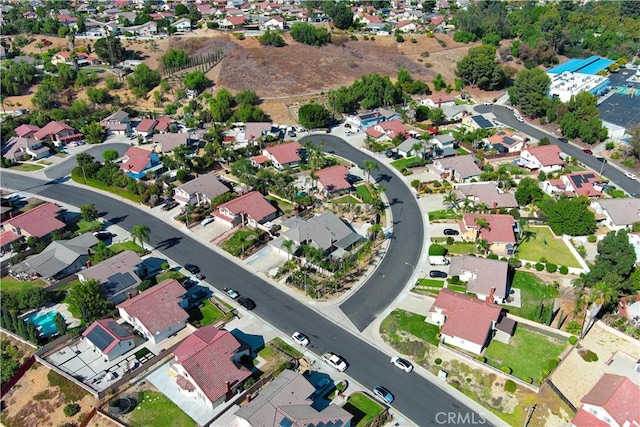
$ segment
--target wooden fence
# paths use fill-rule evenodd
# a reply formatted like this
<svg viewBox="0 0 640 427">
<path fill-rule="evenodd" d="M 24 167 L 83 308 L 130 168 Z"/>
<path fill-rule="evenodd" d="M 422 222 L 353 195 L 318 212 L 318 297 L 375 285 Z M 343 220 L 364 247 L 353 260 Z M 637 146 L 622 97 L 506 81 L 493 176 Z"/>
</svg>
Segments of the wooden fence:
<svg viewBox="0 0 640 427">
<path fill-rule="evenodd" d="M 0 393 L 0 397 L 4 397 L 4 395 L 10 391 L 13 387 L 31 367 L 35 363 L 36 359 L 34 355 L 31 355 L 27 360 L 15 373 L 9 381 L 2 386 Z"/>
</svg>

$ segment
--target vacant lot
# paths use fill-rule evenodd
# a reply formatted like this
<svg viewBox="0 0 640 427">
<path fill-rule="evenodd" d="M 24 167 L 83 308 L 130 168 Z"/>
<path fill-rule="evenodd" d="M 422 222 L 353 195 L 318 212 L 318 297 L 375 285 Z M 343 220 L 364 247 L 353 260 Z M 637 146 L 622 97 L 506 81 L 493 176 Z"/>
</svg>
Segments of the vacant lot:
<svg viewBox="0 0 640 427">
<path fill-rule="evenodd" d="M 543 227 L 532 227 L 527 231 L 525 231 L 525 237 L 518 247 L 518 258 L 525 260 L 537 262 L 544 258 L 548 262 L 569 267 L 573 267 L 580 268 L 580 265 L 568 248 L 562 239 L 554 236 L 549 227 L 545 226 Z"/>
</svg>

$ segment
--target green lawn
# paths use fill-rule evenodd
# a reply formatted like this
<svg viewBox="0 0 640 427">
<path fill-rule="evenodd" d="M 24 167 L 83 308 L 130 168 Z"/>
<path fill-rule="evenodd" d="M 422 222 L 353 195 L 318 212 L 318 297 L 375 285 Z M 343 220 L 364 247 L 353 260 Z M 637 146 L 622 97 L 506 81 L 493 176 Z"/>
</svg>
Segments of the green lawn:
<svg viewBox="0 0 640 427">
<path fill-rule="evenodd" d="M 449 209 L 445 210 L 440 210 L 428 212 L 429 220 L 431 221 L 435 220 L 450 219 L 461 219 L 463 215 L 457 214 L 452 210 L 447 210 Z"/>
<path fill-rule="evenodd" d="M 453 291 L 461 293 L 466 293 L 466 286 L 456 285 L 448 285 L 447 288 Z"/>
<path fill-rule="evenodd" d="M 80 220 L 77 224 L 78 228 L 80 231 L 85 230 L 89 231 L 103 227 L 101 222 L 97 220 L 91 221 Z"/>
<path fill-rule="evenodd" d="M 179 427 L 196 426 L 195 422 L 174 403 L 163 394 L 159 392 L 149 391 L 143 391 L 138 393 L 138 406 L 130 413 L 128 424 L 134 427 L 144 427 L 148 426 L 167 427 Z"/>
<path fill-rule="evenodd" d="M 11 276 L 5 276 L 0 279 L 0 290 L 5 291 L 19 291 L 26 288 L 39 287 L 44 287 L 45 285 L 44 281 L 39 280 L 31 282 L 32 281 L 20 281 L 16 279 Z"/>
<path fill-rule="evenodd" d="M 19 170 L 25 172 L 40 170 L 44 168 L 44 166 L 35 164 L 23 163 L 18 163 L 16 164 L 11 166 L 11 169 L 14 169 Z"/>
<path fill-rule="evenodd" d="M 381 325 L 381 330 L 391 337 L 396 336 L 398 331 L 402 331 L 407 332 L 424 341 L 437 346 L 439 342 L 437 336 L 439 332 L 438 326 L 431 324 L 425 322 L 425 316 L 398 309 L 392 312 L 388 317 L 384 319 Z"/>
<path fill-rule="evenodd" d="M 186 277 L 184 274 L 179 271 L 173 270 L 169 270 L 164 272 L 159 273 L 156 277 L 156 282 L 159 283 L 167 279 L 174 279 L 180 281 Z"/>
<path fill-rule="evenodd" d="M 109 186 L 103 182 L 96 179 L 89 178 L 85 180 L 80 168 L 76 167 L 71 174 L 72 180 L 78 183 L 89 186 L 109 192 L 130 200 L 136 203 L 141 203 L 142 199 L 140 195 L 134 194 L 126 190 L 126 189 Z"/>
<path fill-rule="evenodd" d="M 247 252 L 259 239 L 260 235 L 265 232 L 248 228 L 242 228 L 235 233 L 227 240 L 223 244 L 221 248 L 235 256 L 241 255 Z"/>
<path fill-rule="evenodd" d="M 517 256 L 520 259 L 538 262 L 542 258 L 546 258 L 547 261 L 558 265 L 563 265 L 569 267 L 581 267 L 578 262 L 562 239 L 554 236 L 551 230 L 548 226 L 536 227 L 531 226 L 524 236 L 518 247 Z"/>
<path fill-rule="evenodd" d="M 475 243 L 471 242 L 455 242 L 451 245 L 444 244 L 446 249 L 447 247 L 448 253 L 455 254 L 476 254 L 477 250 Z"/>
<path fill-rule="evenodd" d="M 506 163 L 501 165 L 500 165 L 499 169 L 503 171 L 506 171 L 514 175 L 518 175 L 526 172 L 521 168 L 514 164 L 510 163 Z"/>
<path fill-rule="evenodd" d="M 459 147 L 455 149 L 460 155 L 464 155 L 469 154 L 469 152 L 463 148 L 461 147 Z"/>
<path fill-rule="evenodd" d="M 586 169 L 582 167 L 577 165 L 569 164 L 570 165 L 566 165 L 565 168 L 568 172 L 578 172 L 585 171 Z"/>
<path fill-rule="evenodd" d="M 420 279 L 416 285 L 417 286 L 426 287 L 430 287 L 443 288 L 445 283 L 443 280 L 439 280 L 429 279 L 423 278 L 425 279 Z"/>
<path fill-rule="evenodd" d="M 354 416 L 351 425 L 358 427 L 363 426 L 370 421 L 376 418 L 383 411 L 383 407 L 377 402 L 373 400 L 364 394 L 359 392 L 355 392 L 349 398 L 343 408 Z"/>
<path fill-rule="evenodd" d="M 190 316 L 189 322 L 195 324 L 197 323 L 196 327 L 201 327 L 213 324 L 220 320 L 224 318 L 225 314 L 212 303 L 208 300 L 206 300 L 197 308 L 195 308 L 189 312 Z"/>
<path fill-rule="evenodd" d="M 561 341 L 555 338 L 527 329 L 519 324 L 509 344 L 500 343 L 495 339 L 491 341 L 484 354 L 489 364 L 500 369 L 503 366 L 507 366 L 513 370 L 512 374 L 517 377 L 523 379 L 529 377 L 533 379 L 541 379 L 543 370 L 549 370 L 549 362 L 558 357 L 567 346 L 567 342 Z"/>
<path fill-rule="evenodd" d="M 265 199 L 276 202 L 281 211 L 282 211 L 286 214 L 287 214 L 293 210 L 294 206 L 294 205 L 284 200 L 272 195 L 268 195 Z"/>
<path fill-rule="evenodd" d="M 401 170 L 408 167 L 419 160 L 417 157 L 410 157 L 408 158 L 404 158 L 396 160 L 392 162 L 391 163 L 392 166 L 399 170 Z"/>
<path fill-rule="evenodd" d="M 132 241 L 126 241 L 124 242 L 116 243 L 111 245 L 109 248 L 116 254 L 127 250 L 131 250 L 138 253 L 143 253 L 145 252 L 141 246 L 136 243 Z"/>
<path fill-rule="evenodd" d="M 332 200 L 332 203 L 339 204 L 337 203 L 355 204 L 359 204 L 362 202 L 361 201 L 350 195 L 346 195 L 339 198 Z"/>
<path fill-rule="evenodd" d="M 521 308 L 509 306 L 506 307 L 509 312 L 513 314 L 530 320 L 537 321 L 537 313 L 541 302 L 544 301 L 546 305 L 555 299 L 559 294 L 558 290 L 553 286 L 547 285 L 531 273 L 518 270 L 515 274 L 512 284 L 512 288 L 516 288 L 521 290 Z"/>
<path fill-rule="evenodd" d="M 361 185 L 355 188 L 356 191 L 356 195 L 361 199 L 363 203 L 370 204 L 374 202 L 373 197 L 367 185 Z"/>
</svg>

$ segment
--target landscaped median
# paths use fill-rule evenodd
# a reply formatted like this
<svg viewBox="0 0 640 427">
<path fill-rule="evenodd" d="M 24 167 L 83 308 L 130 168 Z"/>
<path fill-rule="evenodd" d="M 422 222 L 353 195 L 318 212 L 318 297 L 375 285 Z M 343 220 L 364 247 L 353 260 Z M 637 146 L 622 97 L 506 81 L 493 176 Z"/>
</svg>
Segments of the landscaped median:
<svg viewBox="0 0 640 427">
<path fill-rule="evenodd" d="M 82 184 L 117 195 L 137 203 L 142 203 L 142 198 L 140 195 L 134 194 L 130 192 L 126 189 L 110 186 L 98 180 L 89 178 L 85 179 L 83 176 L 82 170 L 78 167 L 72 170 L 71 176 L 73 181 Z"/>
</svg>

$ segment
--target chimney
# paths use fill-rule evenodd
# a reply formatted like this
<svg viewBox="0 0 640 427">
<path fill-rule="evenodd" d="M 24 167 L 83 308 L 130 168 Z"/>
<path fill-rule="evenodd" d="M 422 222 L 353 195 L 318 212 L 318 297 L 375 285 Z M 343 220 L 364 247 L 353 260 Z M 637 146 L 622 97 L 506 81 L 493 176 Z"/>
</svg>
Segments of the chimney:
<svg viewBox="0 0 640 427">
<path fill-rule="evenodd" d="M 247 394 L 246 396 L 245 403 L 250 403 L 252 399 L 251 394 Z"/>
<path fill-rule="evenodd" d="M 89 257 L 93 254 L 92 253 L 90 248 L 87 248 L 87 254 Z"/>
<path fill-rule="evenodd" d="M 86 266 L 88 268 L 90 268 L 92 265 L 91 260 L 89 259 L 87 259 Z"/>
<path fill-rule="evenodd" d="M 132 299 L 132 294 L 130 291 L 127 295 L 127 299 Z"/>
<path fill-rule="evenodd" d="M 486 299 L 486 302 L 493 303 L 494 301 L 494 296 L 496 289 L 497 288 L 491 288 L 490 294 L 489 295 Z"/>
<path fill-rule="evenodd" d="M 225 381 L 226 391 L 226 400 L 229 400 L 233 395 L 230 385 L 229 381 Z"/>
</svg>

